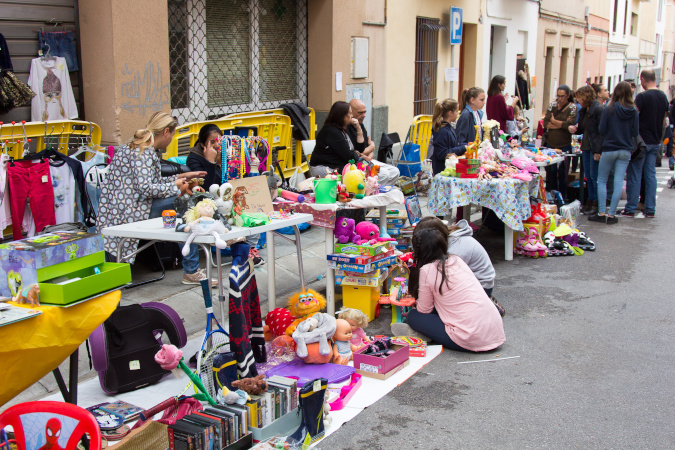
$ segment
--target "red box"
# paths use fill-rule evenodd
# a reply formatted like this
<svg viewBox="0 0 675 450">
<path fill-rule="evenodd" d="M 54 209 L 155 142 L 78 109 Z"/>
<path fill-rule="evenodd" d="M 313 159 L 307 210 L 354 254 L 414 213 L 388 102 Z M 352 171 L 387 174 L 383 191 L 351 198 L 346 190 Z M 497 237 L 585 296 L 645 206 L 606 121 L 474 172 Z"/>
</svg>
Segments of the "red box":
<svg viewBox="0 0 675 450">
<path fill-rule="evenodd" d="M 367 347 L 360 349 L 353 354 L 353 364 L 358 373 L 362 375 L 381 379 L 385 379 L 390 372 L 394 373 L 399 370 L 401 365 L 409 363 L 410 353 L 409 346 L 395 344 L 390 347 L 396 351 L 393 354 L 386 357 L 381 357 L 366 355 L 362 353 L 366 351 Z"/>
</svg>

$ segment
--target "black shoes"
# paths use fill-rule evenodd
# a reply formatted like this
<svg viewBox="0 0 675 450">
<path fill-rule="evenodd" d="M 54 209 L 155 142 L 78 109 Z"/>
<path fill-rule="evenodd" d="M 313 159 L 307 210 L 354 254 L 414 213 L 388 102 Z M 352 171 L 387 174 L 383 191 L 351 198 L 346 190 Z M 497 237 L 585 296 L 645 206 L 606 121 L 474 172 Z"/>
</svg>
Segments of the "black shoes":
<svg viewBox="0 0 675 450">
<path fill-rule="evenodd" d="M 614 224 L 618 223 L 618 219 L 616 216 L 600 215 L 596 213 L 589 216 L 588 220 L 590 221 L 603 223 L 610 224 Z"/>
</svg>

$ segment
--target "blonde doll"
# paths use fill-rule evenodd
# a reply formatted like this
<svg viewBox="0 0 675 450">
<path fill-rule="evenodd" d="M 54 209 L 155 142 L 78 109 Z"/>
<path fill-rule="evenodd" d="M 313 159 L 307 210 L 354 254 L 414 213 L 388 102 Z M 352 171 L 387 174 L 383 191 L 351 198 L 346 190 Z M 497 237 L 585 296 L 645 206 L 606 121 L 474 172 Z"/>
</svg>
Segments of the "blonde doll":
<svg viewBox="0 0 675 450">
<path fill-rule="evenodd" d="M 215 239 L 215 243 L 216 247 L 221 249 L 227 246 L 226 242 L 221 239 L 219 235 L 228 231 L 224 224 L 219 220 L 213 218 L 217 207 L 215 201 L 208 199 L 204 199 L 198 203 L 192 208 L 185 213 L 184 220 L 187 225 L 183 231 L 191 233 L 186 242 L 181 252 L 185 256 L 190 252 L 190 245 L 196 236 L 213 235 Z"/>
<path fill-rule="evenodd" d="M 338 314 L 338 319 L 342 319 L 347 321 L 350 324 L 352 332 L 352 337 L 350 343 L 358 348 L 360 348 L 370 343 L 371 341 L 367 336 L 363 329 L 367 327 L 369 322 L 368 317 L 360 310 L 352 308 L 346 308 Z"/>
</svg>

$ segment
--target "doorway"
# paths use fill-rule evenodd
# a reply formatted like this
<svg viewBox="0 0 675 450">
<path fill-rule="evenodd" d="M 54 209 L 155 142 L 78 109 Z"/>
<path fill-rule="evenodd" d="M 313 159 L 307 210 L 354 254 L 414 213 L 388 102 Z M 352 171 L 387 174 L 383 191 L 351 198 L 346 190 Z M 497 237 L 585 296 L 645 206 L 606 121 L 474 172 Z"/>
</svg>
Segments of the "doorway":
<svg viewBox="0 0 675 450">
<path fill-rule="evenodd" d="M 507 39 L 505 26 L 491 25 L 490 49 L 489 72 L 489 81 L 496 75 L 505 75 L 506 53 L 506 47 Z"/>
<path fill-rule="evenodd" d="M 478 28 L 477 24 L 463 23 L 462 44 L 460 45 L 459 66 L 460 67 L 458 85 L 458 97 L 461 97 L 461 93 L 466 89 L 470 88 L 477 84 L 480 84 L 481 80 L 478 80 L 477 73 L 475 53 L 475 49 L 477 48 Z"/>
</svg>

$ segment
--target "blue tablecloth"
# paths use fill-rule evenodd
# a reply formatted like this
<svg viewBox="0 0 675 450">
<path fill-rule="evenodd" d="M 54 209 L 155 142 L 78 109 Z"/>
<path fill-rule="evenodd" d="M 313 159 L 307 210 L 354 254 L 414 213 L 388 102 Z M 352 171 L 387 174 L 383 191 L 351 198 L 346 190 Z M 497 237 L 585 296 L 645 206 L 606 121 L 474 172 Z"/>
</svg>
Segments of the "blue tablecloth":
<svg viewBox="0 0 675 450">
<path fill-rule="evenodd" d="M 427 206 L 430 213 L 438 216 L 452 214 L 452 208 L 472 204 L 476 204 L 493 210 L 499 219 L 514 230 L 520 231 L 524 230 L 522 222 L 531 215 L 529 196 L 528 183 L 510 178 L 488 180 L 466 179 L 436 175 L 432 181 L 428 196 L 429 200 Z"/>
</svg>

